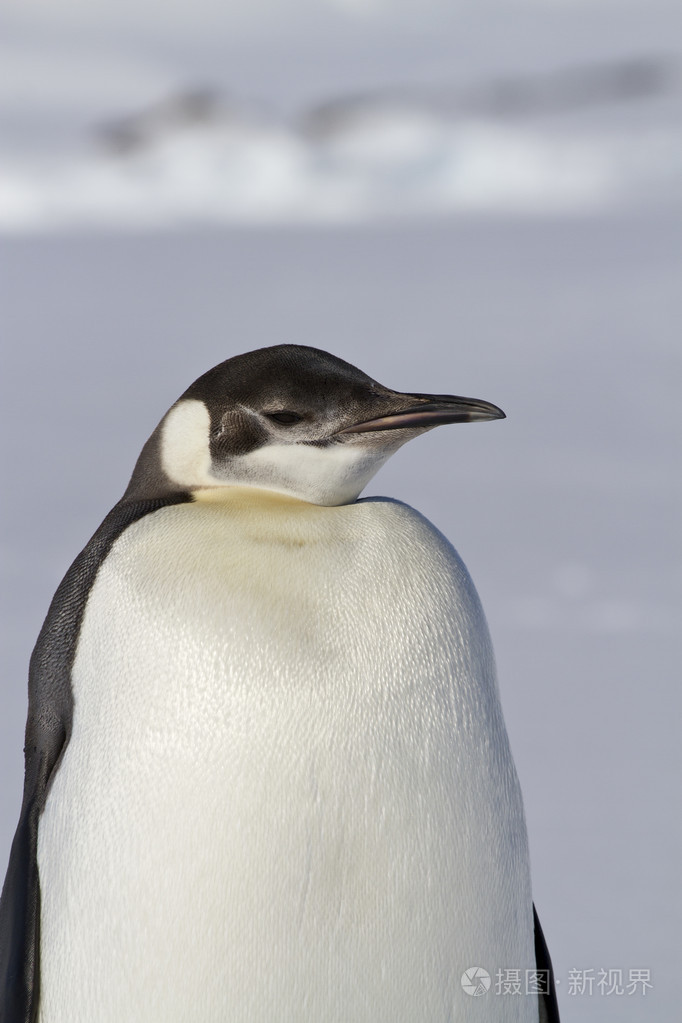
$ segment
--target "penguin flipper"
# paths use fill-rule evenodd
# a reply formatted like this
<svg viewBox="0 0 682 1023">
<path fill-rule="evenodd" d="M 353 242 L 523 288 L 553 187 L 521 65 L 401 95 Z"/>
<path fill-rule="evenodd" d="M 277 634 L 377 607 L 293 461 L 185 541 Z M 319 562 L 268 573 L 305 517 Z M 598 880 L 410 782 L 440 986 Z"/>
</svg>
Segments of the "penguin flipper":
<svg viewBox="0 0 682 1023">
<path fill-rule="evenodd" d="M 547 993 L 538 995 L 539 1007 L 539 1023 L 560 1023 L 553 968 L 550 956 L 537 913 L 533 904 L 535 950 L 536 958 L 536 967 L 538 971 L 546 971 L 548 975 L 548 984 L 543 986 Z"/>
<path fill-rule="evenodd" d="M 0 1023 L 34 1023 L 37 1018 L 39 995 L 39 950 L 40 894 L 37 858 L 38 820 L 45 796 L 48 779 L 64 745 L 64 736 L 52 745 L 52 749 L 27 748 L 24 802 L 11 850 L 8 869 L 0 900 Z"/>
<path fill-rule="evenodd" d="M 32 655 L 29 672 L 29 709 L 25 735 L 25 773 L 23 801 L 19 821 L 11 849 L 8 869 L 0 901 L 0 1023 L 35 1023 L 38 1016 L 40 980 L 40 891 L 38 861 L 38 830 L 50 783 L 68 741 L 73 708 L 70 674 L 80 617 L 86 596 L 79 584 L 83 579 L 83 564 L 89 560 L 88 546 L 76 560 L 57 590 Z"/>
</svg>

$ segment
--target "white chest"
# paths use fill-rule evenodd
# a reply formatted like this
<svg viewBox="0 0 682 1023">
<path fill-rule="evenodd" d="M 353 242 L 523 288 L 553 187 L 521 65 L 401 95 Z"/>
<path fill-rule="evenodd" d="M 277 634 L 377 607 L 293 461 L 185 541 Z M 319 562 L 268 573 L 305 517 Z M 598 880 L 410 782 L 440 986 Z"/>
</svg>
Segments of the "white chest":
<svg viewBox="0 0 682 1023">
<path fill-rule="evenodd" d="M 487 632 L 473 587 L 456 555 L 434 529 L 406 507 L 382 501 L 325 509 L 282 500 L 169 507 L 138 522 L 121 535 L 99 573 L 85 613 L 73 674 L 74 730 L 40 824 L 42 1023 L 74 1020 L 147 1022 L 398 1021 L 467 1019 L 468 999 L 458 980 L 468 966 L 527 969 L 533 966 L 531 906 L 523 812 L 500 711 Z M 489 1004 L 486 1020 L 536 1020 L 535 1000 L 498 998 Z"/>
</svg>

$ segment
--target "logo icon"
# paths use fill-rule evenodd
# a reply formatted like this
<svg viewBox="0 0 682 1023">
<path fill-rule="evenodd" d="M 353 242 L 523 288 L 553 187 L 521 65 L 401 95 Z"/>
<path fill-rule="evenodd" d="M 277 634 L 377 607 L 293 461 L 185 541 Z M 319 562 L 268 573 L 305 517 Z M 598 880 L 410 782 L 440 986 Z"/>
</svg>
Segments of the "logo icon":
<svg viewBox="0 0 682 1023">
<path fill-rule="evenodd" d="M 482 967 L 471 967 L 464 972 L 461 978 L 461 985 L 464 991 L 471 996 L 481 996 L 486 994 L 491 986 L 491 978 L 488 972 Z"/>
</svg>

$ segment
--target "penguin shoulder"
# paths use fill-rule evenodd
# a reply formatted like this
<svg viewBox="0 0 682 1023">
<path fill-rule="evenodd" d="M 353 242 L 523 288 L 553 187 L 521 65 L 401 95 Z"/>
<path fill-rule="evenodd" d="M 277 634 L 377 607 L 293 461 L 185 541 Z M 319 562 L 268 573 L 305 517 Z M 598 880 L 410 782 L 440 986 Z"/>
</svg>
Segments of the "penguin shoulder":
<svg viewBox="0 0 682 1023">
<path fill-rule="evenodd" d="M 465 564 L 452 544 L 442 532 L 421 513 L 405 503 L 392 498 L 372 497 L 359 501 L 355 506 L 365 519 L 364 531 L 373 545 L 380 544 L 400 566 L 401 572 L 415 589 L 430 595 L 442 605 L 456 606 L 469 617 L 477 619 L 487 632 L 484 615 L 477 592 Z"/>
<path fill-rule="evenodd" d="M 423 558 L 432 559 L 466 574 L 466 568 L 454 547 L 442 532 L 424 515 L 409 505 L 396 499 L 383 497 L 371 497 L 362 499 L 354 506 L 359 509 L 365 521 L 363 525 L 364 529 L 381 534 L 388 546 L 398 546 L 405 549 L 410 558 Z"/>
</svg>

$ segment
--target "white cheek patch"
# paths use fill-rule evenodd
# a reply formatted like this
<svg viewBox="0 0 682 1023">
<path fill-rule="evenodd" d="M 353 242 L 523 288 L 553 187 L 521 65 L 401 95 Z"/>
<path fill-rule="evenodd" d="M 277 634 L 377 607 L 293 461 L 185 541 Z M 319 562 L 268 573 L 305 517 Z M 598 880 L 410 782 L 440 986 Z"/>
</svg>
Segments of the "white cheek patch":
<svg viewBox="0 0 682 1023">
<path fill-rule="evenodd" d="M 205 403 L 195 399 L 184 399 L 171 409 L 164 421 L 161 438 L 161 464 L 167 476 L 182 487 L 197 491 L 202 489 L 245 485 L 284 494 L 310 503 L 327 506 L 341 505 L 354 501 L 385 461 L 404 441 L 392 437 L 391 442 L 379 445 L 354 442 L 319 447 L 303 444 L 266 444 L 243 455 L 235 456 L 213 466 L 210 448 L 210 415 Z"/>
<path fill-rule="evenodd" d="M 234 460 L 234 470 L 242 482 L 277 490 L 306 501 L 321 505 L 332 506 L 348 503 L 354 500 L 398 445 L 387 448 L 368 447 L 354 443 L 319 447 L 303 444 L 281 445 L 273 444 L 262 447 Z"/>
<path fill-rule="evenodd" d="M 161 440 L 161 456 L 162 468 L 169 478 L 182 487 L 215 486 L 217 482 L 211 472 L 210 435 L 210 416 L 206 405 L 201 401 L 193 399 L 184 399 L 172 408 L 167 415 L 163 424 Z"/>
</svg>

